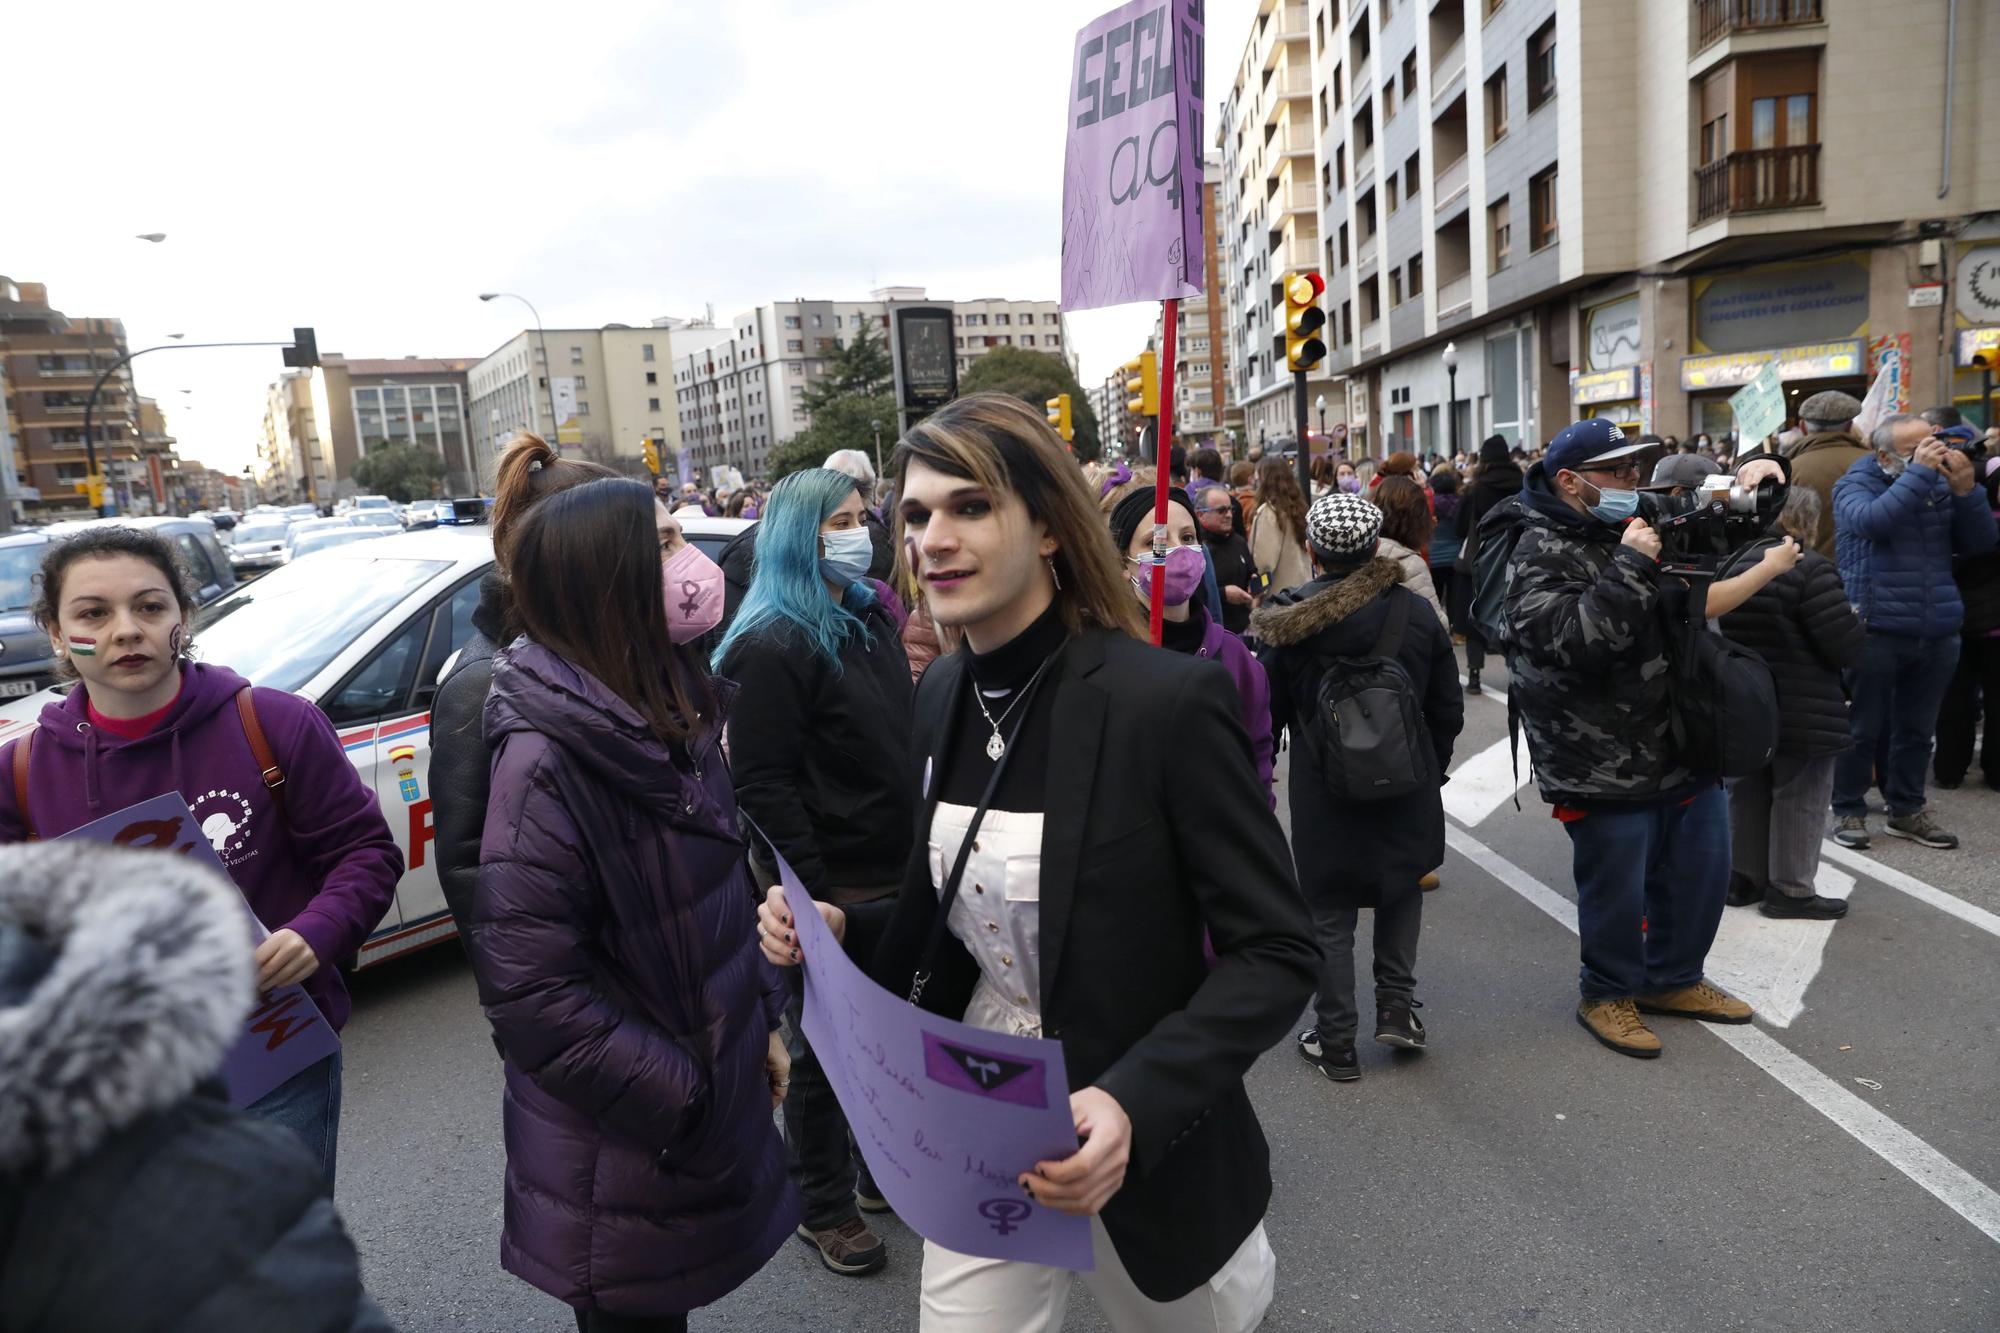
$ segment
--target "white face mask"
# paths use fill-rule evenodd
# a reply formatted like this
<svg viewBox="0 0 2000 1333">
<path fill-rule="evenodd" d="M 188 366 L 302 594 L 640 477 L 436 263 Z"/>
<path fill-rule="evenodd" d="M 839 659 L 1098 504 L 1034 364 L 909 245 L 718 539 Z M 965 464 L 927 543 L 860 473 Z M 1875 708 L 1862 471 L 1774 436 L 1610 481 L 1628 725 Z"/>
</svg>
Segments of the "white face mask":
<svg viewBox="0 0 2000 1333">
<path fill-rule="evenodd" d="M 873 544 L 869 529 L 862 527 L 821 533 L 823 549 L 822 568 L 832 582 L 850 584 L 864 577 L 873 560 Z"/>
<path fill-rule="evenodd" d="M 1899 454 L 1891 452 L 1885 455 L 1878 453 L 1878 463 L 1886 475 L 1893 480 L 1901 475 L 1907 467 L 1908 460 Z"/>
</svg>

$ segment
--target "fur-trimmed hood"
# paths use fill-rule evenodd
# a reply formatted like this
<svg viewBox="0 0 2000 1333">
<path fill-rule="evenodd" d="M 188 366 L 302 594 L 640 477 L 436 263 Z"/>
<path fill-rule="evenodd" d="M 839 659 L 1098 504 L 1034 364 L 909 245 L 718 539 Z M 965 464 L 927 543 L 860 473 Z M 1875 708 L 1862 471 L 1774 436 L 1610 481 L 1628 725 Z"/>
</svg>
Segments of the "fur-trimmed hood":
<svg viewBox="0 0 2000 1333">
<path fill-rule="evenodd" d="M 1324 578 L 1281 593 L 1252 614 L 1251 631 L 1263 642 L 1283 647 L 1302 643 L 1361 609 L 1402 581 L 1401 566 L 1394 560 L 1377 555 L 1353 572 L 1333 582 Z"/>
<path fill-rule="evenodd" d="M 0 960 L 13 959 L 15 975 L 0 983 L 0 1172 L 59 1171 L 91 1153 L 108 1135 L 179 1101 L 217 1071 L 254 1000 L 249 917 L 235 888 L 212 871 L 166 853 L 57 842 L 0 847 Z"/>
</svg>

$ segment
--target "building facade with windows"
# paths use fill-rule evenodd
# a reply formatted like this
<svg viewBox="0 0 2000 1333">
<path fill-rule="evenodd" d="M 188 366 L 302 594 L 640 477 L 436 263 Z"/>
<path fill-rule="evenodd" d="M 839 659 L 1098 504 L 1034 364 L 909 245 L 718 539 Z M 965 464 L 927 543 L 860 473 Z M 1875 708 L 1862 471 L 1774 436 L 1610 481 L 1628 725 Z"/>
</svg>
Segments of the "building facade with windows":
<svg viewBox="0 0 2000 1333">
<path fill-rule="evenodd" d="M 1212 152 L 1205 157 L 1202 196 L 1205 285 L 1201 295 L 1181 300 L 1177 326 L 1175 374 L 1175 437 L 1193 447 L 1213 444 L 1228 451 L 1229 431 L 1241 436 L 1242 415 L 1231 394 L 1229 368 L 1231 343 L 1220 243 L 1222 229 L 1217 211 L 1223 175 L 1221 155 Z"/>
<path fill-rule="evenodd" d="M 70 317 L 52 306 L 46 285 L 0 278 L 0 390 L 6 398 L 5 418 L 14 444 L 11 494 L 50 512 L 87 508 L 88 496 L 74 488 L 89 475 L 84 436 L 85 408 L 97 377 L 128 351 L 124 326 L 116 319 Z M 137 397 L 129 364 L 106 380 L 91 417 L 99 468 L 113 487 L 133 464 L 144 469 L 146 454 L 141 436 Z"/>
<path fill-rule="evenodd" d="M 2000 260 L 1990 213 L 2000 206 L 2000 137 L 1975 126 L 2000 89 L 2000 11 L 1928 0 L 1887 7 L 1832 0 L 1691 0 L 1632 6 L 1559 0 L 1312 0 L 1309 12 L 1322 193 L 1330 369 L 1344 380 L 1351 451 L 1468 452 L 1490 432 L 1532 446 L 1581 415 L 1599 414 L 1660 434 L 1727 433 L 1729 395 L 1775 360 L 1792 404 L 1827 386 L 1862 394 L 1878 367 L 1893 366 L 1905 406 L 1976 397 L 1964 367 L 1983 338 L 2000 343 L 2000 291 L 1988 306 L 1957 275 Z M 1878 76 L 1885 68 L 1928 71 L 1904 87 Z M 1952 10 L 1957 9 L 1956 45 L 1943 57 Z"/>
</svg>

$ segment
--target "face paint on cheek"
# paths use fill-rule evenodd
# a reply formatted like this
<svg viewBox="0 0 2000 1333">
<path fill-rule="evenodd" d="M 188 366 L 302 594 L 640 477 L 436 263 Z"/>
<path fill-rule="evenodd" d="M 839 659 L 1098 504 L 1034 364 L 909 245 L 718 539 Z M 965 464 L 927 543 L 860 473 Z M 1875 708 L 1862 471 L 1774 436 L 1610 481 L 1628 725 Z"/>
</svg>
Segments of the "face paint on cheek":
<svg viewBox="0 0 2000 1333">
<path fill-rule="evenodd" d="M 73 656 L 92 657 L 96 656 L 96 640 L 92 638 L 76 636 L 68 636 L 67 641 L 68 649 Z"/>
<path fill-rule="evenodd" d="M 169 651 L 171 657 L 178 657 L 185 646 L 186 640 L 184 628 L 177 623 L 171 629 L 169 641 Z"/>
</svg>

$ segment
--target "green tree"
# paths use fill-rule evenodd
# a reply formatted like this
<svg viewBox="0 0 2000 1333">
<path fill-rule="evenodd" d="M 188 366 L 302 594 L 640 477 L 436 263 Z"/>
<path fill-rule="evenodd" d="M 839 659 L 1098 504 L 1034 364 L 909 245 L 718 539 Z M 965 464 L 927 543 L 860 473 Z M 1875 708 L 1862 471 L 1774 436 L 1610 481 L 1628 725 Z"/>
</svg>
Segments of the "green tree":
<svg viewBox="0 0 2000 1333">
<path fill-rule="evenodd" d="M 352 479 L 363 492 L 384 495 L 400 504 L 431 497 L 445 472 L 442 460 L 432 452 L 402 443 L 376 445 L 353 466 Z"/>
<path fill-rule="evenodd" d="M 823 408 L 843 398 L 866 398 L 887 393 L 892 389 L 894 371 L 885 339 L 873 323 L 864 318 L 857 332 L 825 359 L 825 368 L 820 378 L 806 390 L 801 399 L 803 406 L 816 418 Z"/>
<path fill-rule="evenodd" d="M 1098 424 L 1088 398 L 1068 364 L 1062 357 L 1024 348 L 1001 346 L 980 354 L 960 381 L 960 394 L 995 390 L 1021 398 L 1042 412 L 1048 400 L 1066 392 L 1071 398 L 1074 454 L 1082 461 L 1097 459 L 1101 450 Z"/>
<path fill-rule="evenodd" d="M 875 433 L 871 423 L 880 421 L 884 462 L 896 439 L 896 415 L 893 394 L 884 392 L 867 395 L 852 394 L 825 399 L 814 409 L 810 425 L 772 451 L 767 466 L 767 475 L 772 482 L 801 469 L 822 466 L 828 455 L 840 449 L 854 448 L 875 458 Z"/>
</svg>

